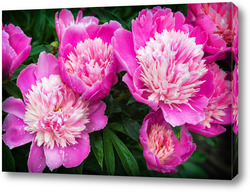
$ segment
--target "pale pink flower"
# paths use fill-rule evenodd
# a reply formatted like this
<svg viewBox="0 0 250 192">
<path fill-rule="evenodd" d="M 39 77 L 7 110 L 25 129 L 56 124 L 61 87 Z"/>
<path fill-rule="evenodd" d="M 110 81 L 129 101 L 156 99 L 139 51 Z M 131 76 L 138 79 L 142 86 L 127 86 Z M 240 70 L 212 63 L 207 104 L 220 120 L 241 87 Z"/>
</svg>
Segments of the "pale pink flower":
<svg viewBox="0 0 250 192">
<path fill-rule="evenodd" d="M 147 164 L 148 169 L 153 170 L 164 173 L 177 173 L 176 167 L 184 163 L 192 154 L 196 150 L 196 145 L 192 141 L 192 137 L 190 133 L 188 133 L 188 129 L 184 126 L 182 127 L 181 134 L 180 143 L 174 133 L 171 127 L 164 119 L 161 111 L 159 110 L 156 112 L 153 111 L 146 116 L 143 122 L 142 127 L 140 131 L 140 141 L 143 148 L 143 154 Z"/>
<path fill-rule="evenodd" d="M 213 80 L 215 88 L 213 95 L 209 98 L 208 105 L 204 110 L 205 115 L 205 119 L 196 125 L 194 125 L 186 124 L 187 128 L 194 132 L 201 134 L 205 136 L 210 137 L 216 136 L 226 131 L 226 129 L 222 126 L 220 125 L 227 125 L 232 123 L 232 108 L 231 93 L 232 95 L 231 88 L 231 81 L 227 80 L 227 73 L 225 72 L 221 69 L 219 67 L 216 63 L 211 63 L 213 64 L 208 65 L 208 67 L 211 71 L 212 72 L 214 77 Z"/>
<path fill-rule="evenodd" d="M 233 130 L 235 134 L 238 134 L 238 62 L 235 66 L 233 73 L 233 77 L 232 92 L 232 96 L 233 112 L 233 117 L 234 125 Z"/>
<path fill-rule="evenodd" d="M 62 64 L 60 67 L 61 74 L 63 81 L 67 84 L 76 92 L 82 94 L 82 98 L 96 100 L 106 97 L 109 93 L 111 86 L 117 83 L 118 80 L 116 74 L 119 70 L 118 64 L 113 52 L 113 47 L 111 44 L 111 39 L 115 31 L 122 27 L 117 21 L 111 21 L 102 25 L 98 25 L 98 20 L 96 17 L 97 22 L 90 21 L 88 25 L 74 24 L 68 27 L 61 38 L 61 42 L 59 48 L 59 58 Z M 84 17 L 81 21 L 86 19 Z M 68 14 L 72 14 L 67 11 Z M 91 17 L 92 21 L 93 17 Z"/>
<path fill-rule="evenodd" d="M 20 65 L 22 63 L 27 59 L 30 53 L 31 47 L 30 42 L 31 44 L 31 38 L 27 37 L 22 30 L 17 26 L 12 25 L 14 24 L 8 24 L 10 25 L 5 25 L 2 29 L 2 78 L 11 78 L 11 77 L 14 72 Z"/>
<path fill-rule="evenodd" d="M 59 74 L 58 62 L 53 55 L 42 52 L 39 57 L 37 65 L 31 64 L 21 72 L 17 79 L 17 84 L 23 95 L 24 101 L 11 97 L 4 101 L 3 106 L 3 110 L 8 113 L 3 123 L 3 129 L 6 133 L 3 136 L 3 140 L 10 149 L 32 142 L 28 162 L 28 167 L 30 172 L 42 172 L 46 165 L 52 170 L 62 165 L 67 168 L 78 166 L 88 155 L 90 151 L 90 146 L 88 133 L 104 128 L 107 123 L 107 118 L 104 114 L 106 106 L 102 101 L 91 102 L 82 98 L 79 94 L 75 93 L 68 85 L 64 84 Z"/>
<path fill-rule="evenodd" d="M 217 60 L 221 60 L 226 58 L 228 53 L 232 52 L 232 46 L 235 41 L 236 34 L 238 29 L 237 24 L 238 26 L 238 8 L 234 4 L 230 2 L 231 3 L 212 3 L 190 4 L 188 6 L 187 17 L 187 21 L 193 25 L 201 27 L 201 29 L 207 32 L 209 37 L 204 49 L 206 56 L 207 64 Z"/>
<path fill-rule="evenodd" d="M 155 110 L 159 108 L 162 110 L 165 120 L 174 126 L 178 126 L 187 122 L 192 124 L 196 124 L 204 119 L 205 115 L 203 109 L 207 106 L 208 98 L 211 96 L 214 89 L 212 81 L 212 74 L 206 67 L 202 58 L 204 54 L 203 50 L 203 45 L 207 39 L 206 33 L 201 32 L 199 28 L 192 28 L 190 25 L 184 24 L 185 18 L 180 12 L 174 13 L 169 9 L 162 9 L 157 7 L 152 10 L 142 10 L 137 19 L 132 21 L 132 33 L 124 29 L 117 30 L 112 43 L 116 52 L 117 57 L 121 64 L 128 73 L 123 77 L 123 81 L 128 85 L 130 91 L 136 100 L 146 104 Z"/>
</svg>

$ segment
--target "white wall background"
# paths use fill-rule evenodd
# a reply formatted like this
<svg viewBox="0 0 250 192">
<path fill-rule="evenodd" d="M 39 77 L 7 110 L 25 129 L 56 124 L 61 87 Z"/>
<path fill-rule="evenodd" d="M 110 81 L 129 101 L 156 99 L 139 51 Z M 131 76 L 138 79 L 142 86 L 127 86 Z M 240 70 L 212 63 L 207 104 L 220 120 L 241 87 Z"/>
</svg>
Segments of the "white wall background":
<svg viewBox="0 0 250 192">
<path fill-rule="evenodd" d="M 239 7 L 239 11 L 240 57 L 240 131 L 239 140 L 240 144 L 239 175 L 232 181 L 206 180 L 181 179 L 149 178 L 121 177 L 96 176 L 56 175 L 12 173 L 0 173 L 0 191 L 12 192 L 10 191 L 26 192 L 30 191 L 35 192 L 47 192 L 51 191 L 60 192 L 97 191 L 102 191 L 131 192 L 135 191 L 142 192 L 155 192 L 159 191 L 168 192 L 215 192 L 219 191 L 232 192 L 249 191 L 250 187 L 250 165 L 249 161 L 250 153 L 250 125 L 248 108 L 250 109 L 250 82 L 250 62 L 247 56 L 250 55 L 250 4 L 248 0 L 238 0 L 233 2 Z M 150 4 L 159 4 L 194 3 L 207 2 L 204 0 L 132 0 L 104 0 L 100 1 L 96 0 L 48 0 L 1 0 L 0 5 L 0 10 L 27 9 L 56 8 L 99 6 L 108 6 Z M 2 162 L 2 154 L 0 154 L 0 165 Z M 217 1 L 211 0 L 212 3 Z M 2 15 L 0 15 L 2 21 Z"/>
</svg>

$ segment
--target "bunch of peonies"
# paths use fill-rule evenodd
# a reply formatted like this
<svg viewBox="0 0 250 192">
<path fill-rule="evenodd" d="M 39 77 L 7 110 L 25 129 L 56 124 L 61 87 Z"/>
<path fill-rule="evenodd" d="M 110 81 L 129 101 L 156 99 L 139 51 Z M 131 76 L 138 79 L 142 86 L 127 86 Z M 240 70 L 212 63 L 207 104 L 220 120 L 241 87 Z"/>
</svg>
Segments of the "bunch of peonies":
<svg viewBox="0 0 250 192">
<path fill-rule="evenodd" d="M 177 173 L 176 167 L 184 163 L 196 149 L 189 130 L 208 137 L 218 136 L 227 130 L 221 125 L 235 124 L 233 130 L 237 135 L 238 131 L 238 15 L 237 8 L 230 3 L 213 3 L 211 4 L 192 4 L 188 6 L 187 19 L 181 12 L 173 12 L 167 8 L 156 7 L 151 10 L 147 9 L 141 11 L 136 19 L 132 21 L 132 31 L 125 30 L 117 21 L 112 21 L 99 25 L 99 20 L 93 16 L 83 17 L 80 10 L 75 21 L 71 12 L 65 9 L 55 15 L 55 26 L 59 41 L 58 58 L 44 52 L 40 53 L 37 65 L 31 64 L 20 73 L 17 79 L 17 85 L 21 91 L 24 100 L 11 97 L 4 101 L 3 110 L 8 113 L 3 123 L 3 141 L 11 149 L 31 142 L 28 164 L 29 172 L 42 172 L 47 165 L 51 171 L 62 165 L 67 168 L 78 166 L 88 155 L 90 151 L 89 133 L 103 129 L 109 120 L 104 114 L 106 106 L 102 99 L 109 95 L 111 87 L 119 81 L 116 74 L 122 71 L 126 71 L 123 80 L 136 100 L 149 106 L 153 110 L 144 118 L 140 133 L 140 141 L 148 169 L 166 173 Z M 28 56 L 31 48 L 30 43 L 31 39 L 24 34 L 21 29 L 10 24 L 2 29 L 3 47 L 3 78 L 10 78 L 14 71 Z M 216 61 L 224 59 L 233 52 L 235 63 L 232 82 L 231 73 L 222 70 Z M 181 135 L 178 139 L 174 132 L 175 126 L 181 126 Z"/>
</svg>

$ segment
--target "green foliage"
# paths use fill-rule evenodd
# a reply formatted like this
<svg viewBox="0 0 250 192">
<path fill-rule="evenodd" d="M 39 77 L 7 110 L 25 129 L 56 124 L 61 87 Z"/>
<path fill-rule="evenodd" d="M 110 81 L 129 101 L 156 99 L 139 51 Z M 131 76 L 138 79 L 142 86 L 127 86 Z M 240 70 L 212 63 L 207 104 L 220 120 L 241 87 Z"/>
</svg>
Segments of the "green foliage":
<svg viewBox="0 0 250 192">
<path fill-rule="evenodd" d="M 98 162 L 101 168 L 103 168 L 103 141 L 102 136 L 100 132 L 94 132 L 90 134 L 90 141 L 91 147 Z"/>
<path fill-rule="evenodd" d="M 11 152 L 8 147 L 3 143 L 5 142 L 2 142 L 2 171 L 14 172 L 16 171 L 15 166 L 15 162 Z"/>
<path fill-rule="evenodd" d="M 180 144 L 181 134 L 181 126 L 175 126 L 177 127 L 172 127 L 172 129 L 175 135 L 179 142 Z"/>
<path fill-rule="evenodd" d="M 113 175 L 114 175 L 115 169 L 115 159 L 113 147 L 109 133 L 109 129 L 105 128 L 103 131 L 103 135 L 104 149 L 104 156 L 105 162 L 107 169 L 108 174 Z"/>
<path fill-rule="evenodd" d="M 22 94 L 20 90 L 17 86 L 13 81 L 8 81 L 7 83 L 3 84 L 3 88 L 10 96 L 14 96 L 13 97 L 22 99 Z"/>
</svg>

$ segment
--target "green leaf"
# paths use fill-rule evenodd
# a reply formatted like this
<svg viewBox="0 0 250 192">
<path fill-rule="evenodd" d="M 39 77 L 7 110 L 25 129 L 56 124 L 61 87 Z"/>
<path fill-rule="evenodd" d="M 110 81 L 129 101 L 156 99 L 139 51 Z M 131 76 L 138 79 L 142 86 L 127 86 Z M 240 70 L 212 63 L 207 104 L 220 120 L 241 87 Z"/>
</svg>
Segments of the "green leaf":
<svg viewBox="0 0 250 192">
<path fill-rule="evenodd" d="M 103 130 L 103 136 L 104 152 L 104 158 L 108 174 L 113 175 L 114 175 L 115 169 L 115 159 L 113 147 L 112 142 L 111 143 L 109 132 L 110 132 L 109 129 L 105 128 Z"/>
<path fill-rule="evenodd" d="M 114 107 L 114 105 L 113 100 L 114 100 L 111 94 L 109 95 L 105 98 L 106 107 L 107 106 L 105 111 L 105 115 L 109 116 L 108 117 L 112 114 Z"/>
<path fill-rule="evenodd" d="M 5 84 L 3 84 L 3 87 L 6 92 L 12 96 L 16 98 L 18 98 L 23 99 L 22 94 L 20 90 L 14 82 L 10 81 Z"/>
<path fill-rule="evenodd" d="M 206 160 L 206 156 L 200 151 L 196 151 L 198 150 L 194 151 L 193 153 L 188 160 L 191 161 L 195 162 L 204 163 Z"/>
<path fill-rule="evenodd" d="M 122 116 L 122 120 L 123 120 L 124 127 L 128 136 L 132 138 L 133 140 L 138 141 L 139 137 L 139 131 L 141 127 L 138 122 L 124 116 Z"/>
<path fill-rule="evenodd" d="M 76 174 L 82 174 L 83 166 L 84 162 L 84 160 L 81 164 L 76 167 L 71 168 L 73 169 L 73 173 Z"/>
<path fill-rule="evenodd" d="M 207 174 L 202 168 L 195 164 L 190 162 L 187 162 L 182 165 L 183 169 L 180 169 L 179 172 L 182 177 L 189 178 L 200 178 L 198 179 L 205 178 L 203 179 L 208 178 L 208 175 Z"/>
<path fill-rule="evenodd" d="M 92 149 L 97 160 L 101 168 L 103 168 L 103 140 L 100 132 L 94 132 L 90 134 L 90 141 Z"/>
<path fill-rule="evenodd" d="M 181 126 L 175 126 L 177 127 L 172 127 L 172 129 L 175 135 L 179 142 L 180 144 L 181 132 Z"/>
<path fill-rule="evenodd" d="M 12 76 L 11 79 L 12 80 L 16 80 L 21 71 L 25 69 L 28 65 L 21 64 L 15 71 Z"/>
<path fill-rule="evenodd" d="M 2 142 L 2 171 L 10 172 L 14 172 L 16 171 L 15 166 L 15 162 L 11 152 L 8 147 L 3 143 L 5 142 Z"/>
<path fill-rule="evenodd" d="M 213 147 L 218 147 L 218 144 L 217 137 L 208 137 L 202 136 L 207 143 L 208 144 Z"/>
<path fill-rule="evenodd" d="M 92 11 L 97 14 L 97 15 L 101 21 L 106 22 L 110 22 L 108 21 L 113 20 L 118 22 L 124 27 L 122 28 L 129 29 L 129 27 L 120 17 L 109 11 L 103 9 L 97 8 L 91 8 Z"/>
<path fill-rule="evenodd" d="M 41 40 L 43 37 L 45 29 L 46 19 L 46 11 L 44 8 L 43 10 L 35 11 L 34 13 L 33 20 L 34 24 L 32 28 L 33 30 L 32 36 L 34 40 Z"/>
<path fill-rule="evenodd" d="M 107 126 L 113 130 L 123 133 L 127 135 L 127 133 L 124 127 L 121 123 L 113 122 L 115 123 L 109 123 Z"/>
<path fill-rule="evenodd" d="M 132 175 L 135 176 L 139 175 L 139 168 L 136 160 L 132 154 L 128 149 L 124 143 L 117 137 L 115 133 L 110 130 L 109 131 L 109 135 L 112 140 L 112 142 L 115 148 L 123 166 L 128 175 Z"/>
<path fill-rule="evenodd" d="M 50 52 L 50 45 L 37 45 L 39 46 L 32 47 L 31 52 L 30 50 L 30 55 L 28 56 L 32 56 L 37 55 L 44 51 L 48 52 L 46 53 Z"/>
</svg>

